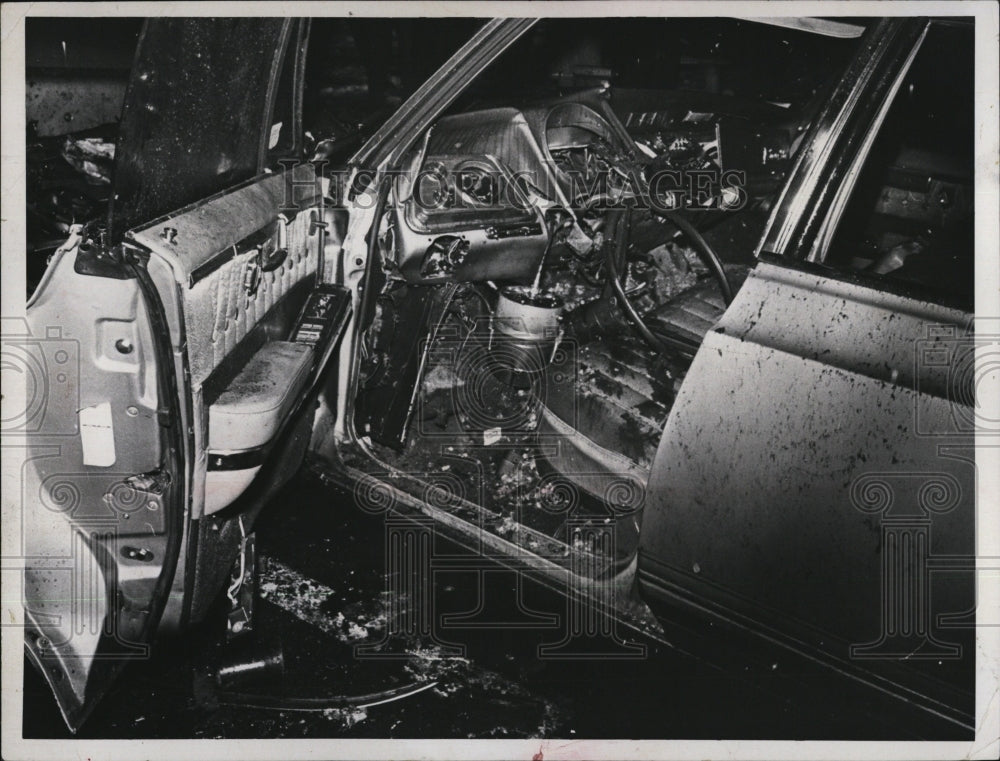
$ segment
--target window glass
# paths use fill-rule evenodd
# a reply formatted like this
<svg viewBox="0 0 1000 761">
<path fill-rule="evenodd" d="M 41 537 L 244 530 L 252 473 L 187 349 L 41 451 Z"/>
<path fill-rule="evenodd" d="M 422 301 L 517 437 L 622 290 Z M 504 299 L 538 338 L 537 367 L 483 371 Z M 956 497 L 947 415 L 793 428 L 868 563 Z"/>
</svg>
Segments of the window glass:
<svg viewBox="0 0 1000 761">
<path fill-rule="evenodd" d="M 824 259 L 827 266 L 926 288 L 948 300 L 971 305 L 973 294 L 974 247 L 973 242 L 974 62 L 972 24 L 932 25 L 897 93 L 862 168 Z"/>
<path fill-rule="evenodd" d="M 739 19 L 625 17 L 621 18 L 542 19 L 499 58 L 466 90 L 456 107 L 457 111 L 483 101 L 558 94 L 607 82 L 613 90 L 671 90 L 719 94 L 753 102 L 778 103 L 793 111 L 809 107 L 810 102 L 844 68 L 858 40 L 836 38 Z"/>
<path fill-rule="evenodd" d="M 286 21 L 282 18 L 160 18 L 148 20 L 125 97 L 115 153 L 114 188 L 111 213 L 113 241 L 118 239 L 125 230 L 253 177 L 258 171 L 261 134 L 272 68 Z"/>
<path fill-rule="evenodd" d="M 401 103 L 483 25 L 485 19 L 465 18 L 312 18 L 304 86 L 303 119 L 307 150 L 320 141 L 330 141 L 337 146 L 331 162 L 343 161 L 392 114 Z"/>
</svg>

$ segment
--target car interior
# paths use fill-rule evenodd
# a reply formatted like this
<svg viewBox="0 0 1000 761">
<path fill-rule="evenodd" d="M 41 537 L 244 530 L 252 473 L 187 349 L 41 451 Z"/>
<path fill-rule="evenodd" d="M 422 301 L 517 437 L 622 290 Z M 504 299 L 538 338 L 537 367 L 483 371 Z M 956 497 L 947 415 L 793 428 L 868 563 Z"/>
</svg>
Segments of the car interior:
<svg viewBox="0 0 1000 761">
<path fill-rule="evenodd" d="M 830 39 L 799 31 L 765 28 L 793 62 L 811 61 L 808 76 L 771 80 L 771 92 L 757 92 L 739 63 L 745 22 L 718 19 L 718 25 L 682 27 L 675 49 L 639 48 L 656 67 L 627 67 L 620 39 L 654 40 L 656 23 L 621 20 L 612 29 L 584 20 L 542 22 L 484 72 L 442 118 L 411 144 L 377 210 L 378 266 L 370 272 L 359 322 L 361 352 L 352 423 L 360 445 L 346 455 L 329 441 L 316 451 L 367 476 L 373 502 L 380 483 L 389 483 L 488 535 L 563 565 L 585 562 L 589 576 L 628 583 L 636 555 L 645 488 L 667 416 L 696 351 L 747 275 L 766 217 L 831 77 L 848 56 L 856 40 Z M 739 172 L 739 189 L 719 181 L 728 168 Z M 683 184 L 699 174 L 716 178 L 699 187 Z M 657 198 L 657 203 L 633 203 L 642 192 Z M 497 95 L 497 83 L 507 83 L 508 94 Z"/>
<path fill-rule="evenodd" d="M 34 326 L 73 323 L 88 359 L 78 410 L 61 413 L 79 426 L 84 465 L 100 468 L 80 501 L 114 507 L 115 488 L 128 486 L 132 551 L 114 557 L 127 618 L 182 605 L 171 626 L 201 622 L 244 553 L 255 517 L 308 457 L 320 475 L 351 486 L 357 506 L 372 513 L 409 501 L 456 537 L 510 560 L 575 574 L 625 600 L 634 593 L 647 484 L 665 458 L 663 429 L 699 350 L 753 272 L 757 246 L 810 127 L 866 29 L 846 22 L 833 34 L 735 19 L 542 19 L 494 61 L 429 127 L 402 140 L 387 167 L 361 167 L 350 177 L 334 162 L 365 133 L 335 103 L 355 85 L 315 80 L 327 55 L 317 23 L 308 47 L 305 21 L 219 19 L 238 40 L 242 22 L 260 34 L 224 59 L 180 66 L 219 87 L 160 115 L 155 106 L 177 86 L 138 56 L 131 111 L 123 112 L 117 146 L 139 145 L 132 159 L 117 156 L 114 191 L 106 175 L 87 207 L 110 203 L 109 228 L 49 214 L 62 201 L 46 191 L 28 209 L 44 219 L 46 271 L 30 304 Z M 962 24 L 932 26 L 867 154 L 822 264 L 836 276 L 922 289 L 970 306 L 973 290 L 973 154 L 967 135 L 973 131 L 973 53 Z M 371 96 L 384 108 L 405 96 L 411 77 L 388 76 L 362 24 L 354 29 Z M 198 48 L 202 24 L 183 20 L 158 27 L 168 50 Z M 180 461 L 191 501 L 166 519 L 164 505 L 183 490 L 169 479 Z M 105 297 L 100 314 L 82 299 L 67 308 L 59 294 L 94 287 Z M 213 65 L 264 85 L 228 91 L 212 75 Z M 232 119 L 232 113 L 260 113 L 261 135 Z M 55 458 L 39 467 L 39 480 L 67 467 Z M 398 49 L 414 41 L 403 23 L 394 34 Z M 53 247 L 52 230 L 71 233 L 70 241 Z M 201 140 L 202 123 L 223 126 Z M 774 55 L 754 57 L 754 46 L 768 46 Z M 101 459 L 110 435 L 111 461 Z"/>
</svg>

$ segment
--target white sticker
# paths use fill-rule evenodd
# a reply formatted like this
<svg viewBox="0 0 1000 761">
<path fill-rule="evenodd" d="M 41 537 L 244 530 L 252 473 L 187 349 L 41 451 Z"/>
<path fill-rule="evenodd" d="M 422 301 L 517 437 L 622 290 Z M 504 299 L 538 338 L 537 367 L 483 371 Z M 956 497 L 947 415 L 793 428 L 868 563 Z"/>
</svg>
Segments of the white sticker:
<svg viewBox="0 0 1000 761">
<path fill-rule="evenodd" d="M 483 442 L 484 446 L 489 446 L 500 441 L 502 437 L 502 428 L 498 427 L 484 430 L 483 437 Z"/>
<path fill-rule="evenodd" d="M 105 402 L 80 409 L 78 413 L 83 454 L 83 464 L 104 467 L 108 467 L 114 464 L 116 460 L 116 456 L 112 414 L 110 403 Z"/>
<path fill-rule="evenodd" d="M 272 149 L 278 144 L 281 130 L 284 122 L 278 122 L 273 124 L 270 131 L 268 149 Z"/>
</svg>

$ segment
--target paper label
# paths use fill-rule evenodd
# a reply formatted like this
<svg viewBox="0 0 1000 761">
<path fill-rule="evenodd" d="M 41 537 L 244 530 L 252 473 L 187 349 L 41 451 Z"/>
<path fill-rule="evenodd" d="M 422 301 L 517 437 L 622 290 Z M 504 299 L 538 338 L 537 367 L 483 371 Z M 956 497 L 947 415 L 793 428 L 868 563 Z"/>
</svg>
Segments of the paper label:
<svg viewBox="0 0 1000 761">
<path fill-rule="evenodd" d="M 80 409 L 78 414 L 83 454 L 83 464 L 101 467 L 108 467 L 114 464 L 116 460 L 115 443 L 112 414 L 110 403 L 105 402 Z"/>
</svg>

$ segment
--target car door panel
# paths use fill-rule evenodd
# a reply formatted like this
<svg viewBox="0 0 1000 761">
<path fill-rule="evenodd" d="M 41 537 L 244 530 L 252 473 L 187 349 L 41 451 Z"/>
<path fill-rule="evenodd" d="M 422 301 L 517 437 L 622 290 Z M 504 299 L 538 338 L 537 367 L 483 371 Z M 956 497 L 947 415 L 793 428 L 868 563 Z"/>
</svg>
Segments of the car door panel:
<svg viewBox="0 0 1000 761">
<path fill-rule="evenodd" d="M 129 655 L 144 656 L 153 630 L 175 630 L 190 613 L 193 568 L 204 567 L 210 555 L 214 566 L 227 569 L 233 543 L 191 542 L 202 531 L 192 523 L 235 502 L 266 464 L 272 446 L 331 350 L 329 343 L 287 341 L 315 285 L 326 238 L 317 232 L 326 215 L 317 201 L 321 190 L 311 167 L 300 167 L 285 174 L 265 176 L 129 232 L 122 252 L 111 255 L 84 241 L 57 256 L 30 306 L 25 350 L 38 366 L 53 369 L 37 431 L 31 437 L 24 478 L 26 511 L 26 554 L 43 560 L 30 564 L 25 576 L 25 605 L 29 627 L 25 648 L 52 686 L 69 727 L 76 728 Z M 212 468 L 212 450 L 227 458 L 255 455 L 251 466 Z M 264 260 L 280 247 L 283 253 L 272 267 Z M 108 259 L 95 268 L 94 257 Z"/>
<path fill-rule="evenodd" d="M 260 457 L 248 463 L 246 454 L 266 447 L 305 384 L 314 359 L 311 347 L 284 342 L 316 281 L 321 256 L 315 205 L 322 190 L 312 169 L 303 165 L 286 173 L 270 175 L 129 232 L 128 239 L 157 258 L 172 280 L 162 297 L 175 300 L 181 321 L 193 409 L 195 482 L 205 485 L 197 490 L 191 514 L 194 519 L 224 509 L 244 492 L 261 468 Z M 261 258 L 280 250 L 286 252 L 278 265 L 267 272 Z"/>
<path fill-rule="evenodd" d="M 185 324 L 193 385 L 200 386 L 236 346 L 299 281 L 316 274 L 319 250 L 306 244 L 312 219 L 308 215 L 296 216 L 287 226 L 288 258 L 278 269 L 262 274 L 260 285 L 252 295 L 242 287 L 248 264 L 257 254 L 256 245 L 269 237 L 277 238 L 277 230 L 255 239 L 268 226 L 277 226 L 277 215 L 286 207 L 309 208 L 317 199 L 320 188 L 312 169 L 302 164 L 287 173 L 270 175 L 130 231 L 129 238 L 163 260 L 178 283 Z"/>
<path fill-rule="evenodd" d="M 300 464 L 309 439 L 318 384 L 351 309 L 344 290 L 320 281 L 320 265 L 338 254 L 343 219 L 323 204 L 323 188 L 311 164 L 276 170 L 277 165 L 301 154 L 301 90 L 308 21 L 287 19 L 150 19 L 143 25 L 116 141 L 114 184 L 106 225 L 77 226 L 56 254 L 30 302 L 22 339 L 24 359 L 39 387 L 23 464 L 26 653 L 51 686 L 70 730 L 77 729 L 129 657 L 147 657 L 149 642 L 201 618 L 221 588 L 241 541 L 265 501 Z M 279 153 L 268 141 L 278 123 L 289 128 Z M 258 473 L 261 487 L 239 500 Z"/>
<path fill-rule="evenodd" d="M 929 557 L 973 558 L 975 473 L 970 432 L 959 425 L 971 397 L 967 377 L 953 377 L 947 364 L 926 362 L 925 348 L 953 349 L 966 338 L 972 320 L 966 313 L 825 276 L 761 261 L 699 351 L 674 404 L 652 468 L 641 538 L 639 577 L 644 594 L 654 600 L 683 599 L 847 670 L 891 681 L 901 692 L 912 690 L 959 716 L 972 711 L 971 694 L 960 689 L 971 668 L 971 630 L 938 628 L 938 615 L 962 614 L 975 606 L 971 573 L 928 573 Z M 903 646 L 913 650 L 907 669 L 901 667 Z"/>
<path fill-rule="evenodd" d="M 89 254 L 73 247 L 55 255 L 44 283 L 29 304 L 24 351 L 46 370 L 39 415 L 29 437 L 23 473 L 24 554 L 32 559 L 25 571 L 26 651 L 50 683 L 68 725 L 76 728 L 84 719 L 93 696 L 105 689 L 113 663 L 146 655 L 142 644 L 153 622 L 154 602 L 162 576 L 172 574 L 174 558 L 169 535 L 177 486 L 165 474 L 167 408 L 159 378 L 162 368 L 154 340 L 154 323 L 137 279 L 125 273 L 115 278 L 91 276 L 78 262 Z M 108 599 L 120 602 L 109 610 Z"/>
</svg>

